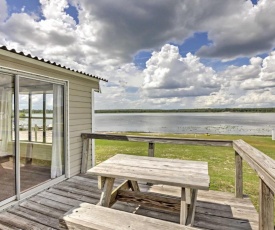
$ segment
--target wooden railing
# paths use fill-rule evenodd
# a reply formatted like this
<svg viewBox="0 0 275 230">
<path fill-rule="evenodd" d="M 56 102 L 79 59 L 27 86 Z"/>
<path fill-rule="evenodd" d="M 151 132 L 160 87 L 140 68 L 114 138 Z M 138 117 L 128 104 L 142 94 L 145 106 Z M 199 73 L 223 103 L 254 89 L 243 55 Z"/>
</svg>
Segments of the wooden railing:
<svg viewBox="0 0 275 230">
<path fill-rule="evenodd" d="M 274 203 L 275 181 L 275 161 L 257 149 L 248 144 L 242 140 L 234 140 L 233 143 L 233 147 L 235 151 L 235 164 L 236 168 L 235 185 L 235 193 L 236 197 L 243 198 L 243 183 L 242 160 L 246 161 L 252 169 L 254 169 L 259 177 L 260 181 L 259 196 L 259 229 L 274 229 Z"/>
<path fill-rule="evenodd" d="M 155 143 L 161 143 L 174 144 L 191 145 L 218 146 L 233 147 L 235 151 L 235 196 L 238 198 L 243 198 L 243 168 L 242 164 L 243 160 L 248 163 L 251 168 L 255 170 L 260 179 L 259 200 L 260 200 L 259 205 L 260 208 L 259 213 L 259 229 L 261 230 L 274 229 L 274 203 L 275 181 L 275 161 L 257 149 L 242 140 L 216 140 L 206 139 L 184 138 L 170 138 L 162 137 L 144 136 L 122 135 L 109 134 L 87 133 L 83 133 L 82 136 L 83 142 L 82 165 L 81 173 L 85 173 L 87 170 L 87 164 L 89 153 L 89 140 L 94 139 L 98 139 L 122 141 L 143 142 L 148 142 L 148 156 L 153 157 L 154 155 Z"/>
</svg>

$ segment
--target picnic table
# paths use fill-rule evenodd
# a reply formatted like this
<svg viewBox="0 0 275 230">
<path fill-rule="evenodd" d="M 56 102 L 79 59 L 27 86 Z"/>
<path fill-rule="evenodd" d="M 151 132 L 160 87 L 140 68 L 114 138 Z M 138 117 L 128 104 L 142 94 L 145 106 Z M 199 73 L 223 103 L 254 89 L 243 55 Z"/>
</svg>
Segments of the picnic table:
<svg viewBox="0 0 275 230">
<path fill-rule="evenodd" d="M 210 181 L 208 173 L 208 163 L 200 161 L 192 161 L 161 158 L 137 156 L 121 154 L 118 154 L 92 168 L 86 173 L 98 176 L 98 184 L 100 189 L 103 189 L 98 205 L 110 207 L 118 200 L 131 201 L 142 205 L 147 204 L 180 213 L 180 224 L 189 225 L 193 226 L 196 202 L 198 189 L 205 190 L 209 190 L 209 185 Z M 147 192 L 141 192 L 139 188 L 138 182 L 144 182 L 154 184 L 159 184 L 181 187 L 181 195 L 180 202 L 175 198 L 159 194 Z M 124 179 L 125 181 L 114 190 L 113 187 L 115 179 Z"/>
</svg>

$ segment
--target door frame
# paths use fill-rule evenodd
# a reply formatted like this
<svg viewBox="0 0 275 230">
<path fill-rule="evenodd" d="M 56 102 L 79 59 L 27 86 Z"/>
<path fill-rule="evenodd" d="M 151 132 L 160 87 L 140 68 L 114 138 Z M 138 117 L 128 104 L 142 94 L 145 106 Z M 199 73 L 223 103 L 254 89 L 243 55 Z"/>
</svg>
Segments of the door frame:
<svg viewBox="0 0 275 230">
<path fill-rule="evenodd" d="M 14 78 L 14 116 L 15 146 L 14 150 L 15 162 L 15 195 L 11 197 L 0 202 L 0 210 L 4 209 L 7 206 L 12 205 L 29 197 L 38 192 L 46 189 L 64 180 L 69 177 L 69 140 L 68 133 L 69 135 L 69 118 L 68 113 L 69 109 L 68 102 L 69 98 L 68 94 L 69 80 L 64 80 L 58 79 L 47 76 L 21 71 L 0 66 L 0 73 L 12 75 Z M 64 145 L 64 158 L 65 170 L 64 175 L 61 176 L 34 187 L 22 193 L 21 194 L 20 187 L 20 151 L 19 128 L 19 81 L 21 77 L 55 84 L 63 85 L 64 89 L 63 94 L 63 98 L 64 110 L 63 114 L 64 118 L 64 139 L 63 137 Z"/>
</svg>

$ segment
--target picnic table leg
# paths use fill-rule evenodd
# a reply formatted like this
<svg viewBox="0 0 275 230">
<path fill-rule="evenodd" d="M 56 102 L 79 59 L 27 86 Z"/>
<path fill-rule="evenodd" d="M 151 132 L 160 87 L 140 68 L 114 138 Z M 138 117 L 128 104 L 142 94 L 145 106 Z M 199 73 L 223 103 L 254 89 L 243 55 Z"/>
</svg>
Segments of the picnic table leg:
<svg viewBox="0 0 275 230">
<path fill-rule="evenodd" d="M 99 190 L 103 189 L 105 183 L 106 177 L 98 176 L 98 189 L 101 189 Z"/>
<path fill-rule="evenodd" d="M 187 216 L 187 209 L 186 196 L 186 192 L 185 188 L 181 188 L 181 202 L 180 217 L 180 224 L 185 225 Z"/>
<path fill-rule="evenodd" d="M 138 181 L 129 180 L 130 185 L 132 190 L 134 191 L 138 191 L 139 193 L 140 189 L 139 186 L 137 182 Z"/>
<path fill-rule="evenodd" d="M 112 191 L 114 183 L 115 178 L 106 178 L 105 181 L 103 190 L 101 196 L 100 200 L 98 204 L 99 205 L 106 207 L 109 207 L 111 198 Z"/>
<path fill-rule="evenodd" d="M 191 202 L 188 213 L 186 224 L 187 225 L 193 226 L 194 222 L 195 212 L 197 197 L 198 190 L 197 189 L 193 189 L 192 191 L 191 198 Z"/>
</svg>

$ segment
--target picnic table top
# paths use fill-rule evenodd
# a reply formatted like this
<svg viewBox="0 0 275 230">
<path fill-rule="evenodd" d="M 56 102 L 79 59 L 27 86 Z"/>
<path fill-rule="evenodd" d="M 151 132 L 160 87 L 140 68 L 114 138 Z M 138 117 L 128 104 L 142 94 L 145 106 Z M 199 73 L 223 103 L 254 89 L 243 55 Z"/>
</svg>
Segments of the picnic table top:
<svg viewBox="0 0 275 230">
<path fill-rule="evenodd" d="M 118 154 L 90 169 L 87 173 L 99 176 L 131 180 L 156 184 L 160 184 L 197 189 L 208 190 L 210 181 L 208 173 L 208 162 L 172 159 L 138 156 L 122 154 Z"/>
</svg>

